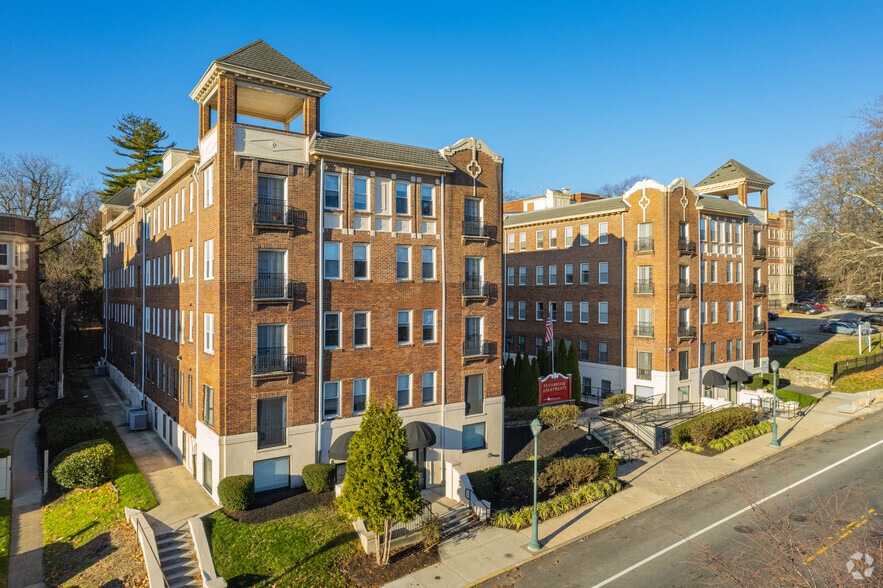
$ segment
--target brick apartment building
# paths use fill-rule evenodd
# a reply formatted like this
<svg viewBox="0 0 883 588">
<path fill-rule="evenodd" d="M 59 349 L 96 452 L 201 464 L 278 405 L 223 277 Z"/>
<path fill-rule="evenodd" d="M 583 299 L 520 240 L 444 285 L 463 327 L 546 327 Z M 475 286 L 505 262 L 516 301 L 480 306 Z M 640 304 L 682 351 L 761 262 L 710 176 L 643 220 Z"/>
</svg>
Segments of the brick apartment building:
<svg viewBox="0 0 883 588">
<path fill-rule="evenodd" d="M 39 293 L 39 232 L 35 219 L 11 214 L 0 214 L 0 375 L 0 416 L 35 407 L 37 380 Z"/>
<path fill-rule="evenodd" d="M 794 212 L 785 210 L 781 210 L 777 215 L 768 215 L 768 248 L 769 300 L 770 310 L 776 311 L 782 309 L 795 300 L 794 291 Z"/>
<path fill-rule="evenodd" d="M 355 430 L 369 400 L 396 404 L 407 429 L 417 427 L 435 439 L 412 451 L 426 486 L 442 484 L 446 463 L 459 464 L 466 471 L 500 463 L 502 452 L 501 342 L 502 338 L 502 159 L 479 140 L 468 138 L 440 150 L 396 144 L 322 131 L 319 102 L 331 87 L 260 40 L 214 61 L 189 96 L 198 103 L 198 146 L 192 150 L 170 149 L 163 159 L 163 176 L 120 192 L 103 205 L 106 312 L 106 355 L 111 374 L 134 403 L 148 409 L 151 425 L 216 500 L 218 480 L 236 474 L 255 474 L 257 491 L 299 484 L 303 465 L 345 459 L 347 433 Z"/>
<path fill-rule="evenodd" d="M 577 346 L 584 397 L 595 398 L 623 391 L 655 403 L 698 402 L 702 396 L 739 401 L 740 379 L 767 369 L 768 245 L 767 189 L 772 183 L 733 160 L 694 187 L 681 177 L 666 187 L 648 179 L 638 183 L 621 197 L 603 198 L 580 195 L 579 201 L 563 191 L 548 190 L 545 196 L 506 204 L 508 210 L 527 210 L 526 200 L 532 200 L 533 212 L 513 212 L 504 216 L 506 288 L 506 323 L 504 351 L 534 354 L 542 346 L 546 316 L 553 319 L 555 338 Z M 760 192 L 759 206 L 748 207 L 748 194 Z"/>
</svg>

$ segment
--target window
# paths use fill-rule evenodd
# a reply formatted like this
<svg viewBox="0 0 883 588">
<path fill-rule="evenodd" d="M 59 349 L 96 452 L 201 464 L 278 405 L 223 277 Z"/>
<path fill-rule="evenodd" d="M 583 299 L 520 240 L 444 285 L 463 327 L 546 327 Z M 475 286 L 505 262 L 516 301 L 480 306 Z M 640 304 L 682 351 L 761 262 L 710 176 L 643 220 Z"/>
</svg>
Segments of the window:
<svg viewBox="0 0 883 588">
<path fill-rule="evenodd" d="M 213 166 L 209 166 L 203 173 L 204 199 L 204 207 L 207 207 L 213 204 L 213 184 L 214 180 L 213 171 Z"/>
<path fill-rule="evenodd" d="M 580 263 L 580 284 L 589 284 L 589 263 Z"/>
<path fill-rule="evenodd" d="M 188 383 L 187 384 L 187 396 L 188 406 L 192 406 L 193 379 L 192 375 L 188 374 L 187 379 Z"/>
<path fill-rule="evenodd" d="M 538 300 L 535 304 L 535 315 L 537 321 L 543 321 L 545 317 L 544 316 L 544 303 Z"/>
<path fill-rule="evenodd" d="M 526 312 L 526 302 L 524 301 L 519 301 L 518 304 L 518 319 L 521 320 L 525 320 Z"/>
<path fill-rule="evenodd" d="M 598 225 L 599 229 L 598 244 L 608 244 L 608 222 L 602 222 Z"/>
<path fill-rule="evenodd" d="M 213 484 L 212 461 L 207 455 L 203 454 L 203 481 L 202 486 L 211 494 L 213 491 Z"/>
<path fill-rule="evenodd" d="M 526 267 L 523 266 L 519 268 L 519 285 L 523 286 L 526 285 Z"/>
<path fill-rule="evenodd" d="M 435 403 L 435 387 L 436 371 L 427 371 L 422 373 L 422 404 L 426 405 Z"/>
<path fill-rule="evenodd" d="M 608 284 L 608 262 L 599 262 L 599 271 L 598 284 Z"/>
<path fill-rule="evenodd" d="M 411 342 L 411 329 L 410 325 L 411 321 L 411 310 L 401 310 L 397 312 L 397 344 L 407 344 Z"/>
<path fill-rule="evenodd" d="M 340 254 L 340 250 L 341 244 L 336 242 L 326 242 L 324 245 L 324 268 L 325 279 L 341 279 L 340 266 L 341 257 Z"/>
<path fill-rule="evenodd" d="M 370 344 L 369 335 L 369 313 L 365 311 L 353 312 L 353 347 L 365 347 Z"/>
<path fill-rule="evenodd" d="M 485 422 L 464 425 L 462 431 L 462 451 L 466 451 L 482 449 L 486 448 L 485 435 Z"/>
<path fill-rule="evenodd" d="M 680 403 L 685 403 L 690 401 L 690 386 L 689 385 L 683 386 L 678 387 L 678 398 Z"/>
<path fill-rule="evenodd" d="M 585 302 L 580 302 L 580 323 L 589 323 L 589 303 L 584 301 Z"/>
<path fill-rule="evenodd" d="M 341 344 L 340 333 L 340 312 L 326 312 L 324 316 L 324 349 L 335 349 L 340 348 Z"/>
<path fill-rule="evenodd" d="M 736 339 L 735 342 L 735 359 L 737 360 L 741 360 L 742 358 L 742 343 L 743 345 L 742 339 Z M 738 228 L 738 225 L 735 226 Z"/>
<path fill-rule="evenodd" d="M 424 343 L 436 342 L 436 335 L 435 320 L 436 310 L 423 310 L 423 321 L 422 334 Z"/>
<path fill-rule="evenodd" d="M 709 280 L 712 284 L 717 282 L 717 261 L 710 261 L 710 271 Z"/>
<path fill-rule="evenodd" d="M 700 366 L 707 365 L 707 343 L 703 341 L 700 345 Z"/>
<path fill-rule="evenodd" d="M 409 183 L 397 181 L 395 184 L 395 204 L 396 214 L 403 215 L 409 214 L 409 207 L 408 203 L 409 197 Z"/>
<path fill-rule="evenodd" d="M 549 229 L 549 248 L 553 249 L 557 248 L 557 229 L 551 228 L 553 229 Z"/>
<path fill-rule="evenodd" d="M 507 285 L 512 286 L 516 285 L 515 284 L 515 268 L 513 267 L 508 267 L 507 270 Z"/>
<path fill-rule="evenodd" d="M 466 403 L 465 412 L 466 416 L 483 413 L 483 374 L 474 374 L 465 376 Z"/>
<path fill-rule="evenodd" d="M 706 237 L 706 219 L 701 219 L 700 222 L 700 241 L 704 242 L 707 240 Z"/>
<path fill-rule="evenodd" d="M 421 216 L 434 216 L 433 195 L 434 187 L 430 185 L 421 184 Z"/>
<path fill-rule="evenodd" d="M 397 402 L 397 408 L 404 408 L 410 406 L 411 400 L 411 374 L 399 374 L 397 377 L 397 392 L 396 396 Z"/>
<path fill-rule="evenodd" d="M 552 322 L 557 322 L 557 302 L 551 302 L 550 300 L 549 305 L 549 316 Z"/>
<path fill-rule="evenodd" d="M 526 234 L 525 232 L 521 232 L 520 234 L 519 232 L 519 250 L 522 251 L 526 251 Z"/>
<path fill-rule="evenodd" d="M 422 247 L 422 280 L 435 280 L 435 247 Z"/>
<path fill-rule="evenodd" d="M 210 427 L 213 427 L 214 423 L 214 391 L 212 387 L 204 384 L 203 387 L 202 421 Z"/>
<path fill-rule="evenodd" d="M 539 250 L 543 249 L 544 245 L 544 231 L 542 230 L 537 230 L 536 233 L 536 249 Z"/>
<path fill-rule="evenodd" d="M 353 415 L 362 414 L 365 410 L 367 405 L 369 388 L 369 378 L 359 378 L 353 380 Z"/>
<path fill-rule="evenodd" d="M 753 367 L 756 368 L 760 368 L 761 364 L 761 358 L 760 343 L 755 341 L 752 345 Z"/>
<path fill-rule="evenodd" d="M 332 419 L 339 416 L 340 400 L 340 381 L 335 381 L 331 382 L 325 382 L 323 386 L 323 419 Z"/>
<path fill-rule="evenodd" d="M 214 354 L 213 335 L 214 337 L 214 314 L 210 313 L 204 313 L 204 351 L 210 354 Z"/>
<path fill-rule="evenodd" d="M 368 279 L 369 275 L 369 244 L 357 244 L 359 243 L 353 245 L 353 279 Z"/>
<path fill-rule="evenodd" d="M 598 302 L 598 320 L 599 324 L 608 324 L 608 302 Z"/>
<path fill-rule="evenodd" d="M 0 290 L 0 311 L 9 311 L 9 287 L 2 287 Z"/>
<path fill-rule="evenodd" d="M 507 313 L 506 318 L 510 320 L 514 320 L 515 308 L 515 302 L 510 300 L 511 301 L 507 301 Z"/>
<path fill-rule="evenodd" d="M 188 277 L 193 278 L 194 254 L 193 250 L 193 246 L 189 246 L 189 266 Z M 150 273 L 149 270 L 150 266 L 148 264 L 148 273 L 148 278 Z"/>
<path fill-rule="evenodd" d="M 506 353 L 513 353 L 513 335 L 508 334 L 505 336 L 504 349 Z"/>
<path fill-rule="evenodd" d="M 733 359 L 733 341 L 731 340 L 727 340 L 726 343 L 726 361 L 732 361 Z"/>
<path fill-rule="evenodd" d="M 727 261 L 726 264 L 726 282 L 729 283 L 733 283 L 733 272 L 732 274 L 733 266 L 733 262 L 731 261 Z"/>
<path fill-rule="evenodd" d="M 700 261 L 700 282 L 704 284 L 705 282 L 706 284 L 706 266 L 707 262 L 706 261 L 702 261 L 701 263 Z"/>
<path fill-rule="evenodd" d="M 716 358 L 717 343 L 712 341 L 709 345 L 709 363 L 712 364 L 716 363 L 717 356 Z"/>
<path fill-rule="evenodd" d="M 652 353 L 643 351 L 637 351 L 637 373 L 636 375 L 637 379 L 650 380 L 652 376 Z"/>
<path fill-rule="evenodd" d="M 523 335 L 519 335 L 518 338 L 518 352 L 522 355 L 526 353 L 526 347 L 525 336 Z"/>
<path fill-rule="evenodd" d="M 8 344 L 9 332 L 4 330 L 5 331 L 0 331 L 0 355 L 5 355 L 9 353 Z"/>
<path fill-rule="evenodd" d="M 700 324 L 707 324 L 708 301 L 703 301 L 700 307 Z"/>
<path fill-rule="evenodd" d="M 544 266 L 540 265 L 541 266 L 536 266 L 535 273 L 535 279 L 536 285 L 543 285 L 544 279 Z"/>
<path fill-rule="evenodd" d="M 580 226 L 579 235 L 579 246 L 587 246 L 589 243 L 589 225 L 585 224 Z"/>
<path fill-rule="evenodd" d="M 679 378 L 680 381 L 684 381 L 689 379 L 689 350 L 684 350 L 678 352 Z"/>
<path fill-rule="evenodd" d="M 567 285 L 573 285 L 573 264 L 565 264 L 564 268 L 564 283 Z"/>
<path fill-rule="evenodd" d="M 579 351 L 578 357 L 580 361 L 588 361 L 589 357 L 589 346 L 587 340 L 579 340 Z"/>
<path fill-rule="evenodd" d="M 609 359 L 608 352 L 608 343 L 605 341 L 599 341 L 598 346 L 598 362 L 601 364 L 607 364 Z M 603 386 L 603 380 L 602 382 L 602 388 Z"/>
<path fill-rule="evenodd" d="M 213 248 L 214 242 L 212 238 L 204 242 L 204 279 L 209 280 L 214 278 L 213 268 L 214 262 L 214 253 Z"/>
<path fill-rule="evenodd" d="M 510 252 L 514 252 L 515 248 L 515 237 L 514 233 L 510 233 L 507 237 L 507 251 Z"/>
<path fill-rule="evenodd" d="M 257 428 L 258 438 L 257 445 L 258 449 L 286 444 L 286 397 L 257 399 Z"/>
<path fill-rule="evenodd" d="M 711 324 L 717 324 L 717 319 L 718 301 L 712 301 L 710 307 L 710 320 Z"/>
<path fill-rule="evenodd" d="M 734 302 L 732 301 L 728 301 L 727 304 L 727 322 L 729 323 L 733 322 L 733 312 Z"/>
<path fill-rule="evenodd" d="M 535 340 L 535 354 L 539 355 L 539 353 L 544 347 L 545 342 L 543 337 L 536 337 Z"/>
<path fill-rule="evenodd" d="M 549 265 L 549 285 L 557 285 L 557 265 Z"/>
<path fill-rule="evenodd" d="M 564 303 L 564 322 L 572 322 L 573 318 L 573 303 L 568 301 Z"/>
<path fill-rule="evenodd" d="M 368 178 L 356 176 L 353 181 L 354 190 L 353 191 L 353 208 L 357 211 L 368 211 Z"/>
<path fill-rule="evenodd" d="M 324 180 L 324 207 L 327 209 L 340 209 L 340 185 L 341 179 L 339 174 L 326 173 Z"/>
<path fill-rule="evenodd" d="M 189 332 L 188 339 L 191 343 L 193 340 L 193 330 L 194 324 L 193 315 L 193 311 L 191 310 L 188 315 L 189 325 Z M 147 318 L 148 325 L 147 329 L 149 332 L 149 312 L 145 318 Z"/>
<path fill-rule="evenodd" d="M 570 227 L 565 227 L 565 247 L 568 248 L 572 246 L 573 242 L 573 227 L 569 226 Z"/>
<path fill-rule="evenodd" d="M 396 246 L 396 280 L 406 280 L 410 279 L 410 246 Z"/>
</svg>

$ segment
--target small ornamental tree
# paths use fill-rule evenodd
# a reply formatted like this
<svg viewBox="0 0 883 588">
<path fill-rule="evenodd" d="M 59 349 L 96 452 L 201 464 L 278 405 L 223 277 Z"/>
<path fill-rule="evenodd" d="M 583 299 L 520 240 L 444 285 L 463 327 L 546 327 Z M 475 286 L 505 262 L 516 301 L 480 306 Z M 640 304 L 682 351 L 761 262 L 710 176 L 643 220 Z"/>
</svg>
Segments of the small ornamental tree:
<svg viewBox="0 0 883 588">
<path fill-rule="evenodd" d="M 568 372 L 569 367 L 567 361 L 567 346 L 562 338 L 559 342 L 556 354 L 554 360 L 554 372 L 566 375 Z"/>
<path fill-rule="evenodd" d="M 510 354 L 504 365 L 503 374 L 503 391 L 506 401 L 510 403 L 514 401 L 514 382 L 515 378 L 514 361 Z"/>
<path fill-rule="evenodd" d="M 518 377 L 518 391 L 519 406 L 530 406 L 533 394 L 534 383 L 531 365 L 529 358 L 525 355 L 521 363 L 520 370 Z"/>
<path fill-rule="evenodd" d="M 518 406 L 522 405 L 521 400 L 523 396 L 521 388 L 522 383 L 521 379 L 522 375 L 522 366 L 523 360 L 521 354 L 517 353 L 514 361 L 513 380 L 513 386 L 512 393 L 514 402 L 513 406 Z"/>
<path fill-rule="evenodd" d="M 534 406 L 538 405 L 539 399 L 539 391 L 538 387 L 539 385 L 538 381 L 540 377 L 539 361 L 535 356 L 531 361 L 531 393 L 528 404 L 530 406 Z"/>
<path fill-rule="evenodd" d="M 422 509 L 422 499 L 419 488 L 417 464 L 408 458 L 406 440 L 401 420 L 393 407 L 388 405 L 381 407 L 371 402 L 362 418 L 359 430 L 355 433 L 350 443 L 346 474 L 341 495 L 337 500 L 340 511 L 352 518 L 362 519 L 368 529 L 379 537 L 378 549 L 375 555 L 378 565 L 385 565 L 389 562 L 391 525 L 396 520 L 405 522 L 413 519 Z"/>
</svg>

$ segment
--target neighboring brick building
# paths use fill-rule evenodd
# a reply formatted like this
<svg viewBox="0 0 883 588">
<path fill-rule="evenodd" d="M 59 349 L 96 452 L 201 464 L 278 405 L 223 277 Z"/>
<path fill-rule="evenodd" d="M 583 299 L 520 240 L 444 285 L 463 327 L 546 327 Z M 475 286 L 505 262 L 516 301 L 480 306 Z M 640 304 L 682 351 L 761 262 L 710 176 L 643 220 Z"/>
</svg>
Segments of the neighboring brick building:
<svg viewBox="0 0 883 588">
<path fill-rule="evenodd" d="M 215 498 L 217 481 L 233 474 L 255 474 L 257 490 L 299 484 L 303 465 L 329 461 L 329 447 L 355 428 L 369 399 L 395 403 L 405 424 L 423 422 L 434 432 L 436 443 L 413 451 L 426 485 L 442 484 L 446 463 L 459 464 L 466 471 L 498 464 L 502 455 L 502 395 L 498 341 L 502 341 L 502 246 L 502 159 L 480 141 L 466 138 L 440 151 L 325 132 L 320 129 L 320 101 L 331 87 L 260 40 L 214 61 L 190 95 L 199 105 L 199 144 L 193 151 L 171 149 L 165 154 L 162 177 L 114 196 L 104 205 L 107 332 L 107 357 L 113 375 L 135 403 L 147 407 L 152 426 Z"/>
<path fill-rule="evenodd" d="M 545 316 L 553 314 L 555 338 L 577 346 L 584 398 L 590 399 L 621 391 L 658 403 L 698 402 L 701 396 L 738 400 L 740 370 L 753 374 L 767 369 L 766 187 L 754 172 L 737 178 L 719 178 L 730 162 L 695 187 L 681 177 L 666 187 L 648 179 L 638 183 L 622 196 L 576 203 L 565 198 L 541 210 L 505 215 L 506 314 L 505 351 L 533 354 L 543 345 Z M 747 207 L 747 194 L 761 191 L 761 208 Z M 740 195 L 740 202 L 728 201 L 731 194 Z M 737 173 L 747 169 L 738 164 Z"/>
<path fill-rule="evenodd" d="M 794 212 L 785 210 L 781 210 L 777 215 L 770 214 L 768 218 L 768 242 L 769 302 L 771 310 L 777 310 L 784 309 L 787 305 L 795 300 L 794 293 Z"/>
<path fill-rule="evenodd" d="M 37 376 L 39 294 L 39 232 L 35 219 L 11 214 L 0 214 L 0 416 L 35 407 Z"/>
</svg>

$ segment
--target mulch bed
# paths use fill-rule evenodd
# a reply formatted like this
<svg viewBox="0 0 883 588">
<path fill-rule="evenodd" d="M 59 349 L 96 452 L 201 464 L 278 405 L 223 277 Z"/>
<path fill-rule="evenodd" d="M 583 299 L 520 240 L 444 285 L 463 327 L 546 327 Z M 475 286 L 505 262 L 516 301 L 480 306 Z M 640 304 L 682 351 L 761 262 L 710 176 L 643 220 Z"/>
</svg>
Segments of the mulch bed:
<svg viewBox="0 0 883 588">
<path fill-rule="evenodd" d="M 562 457 L 595 456 L 608 451 L 605 446 L 593 438 L 588 438 L 584 430 L 577 428 L 563 430 L 543 429 L 540 433 L 538 439 L 538 454 L 542 457 Z M 518 427 L 506 428 L 504 434 L 505 443 L 504 448 L 504 459 L 506 463 L 531 459 L 534 453 L 533 442 L 533 436 L 528 425 Z"/>
<path fill-rule="evenodd" d="M 256 494 L 254 504 L 250 510 L 242 512 L 223 511 L 227 516 L 241 523 L 258 524 L 289 516 L 321 506 L 331 506 L 334 501 L 334 491 L 315 494 L 301 487 L 299 488 L 285 488 Z"/>
<path fill-rule="evenodd" d="M 377 566 L 374 555 L 370 555 L 360 552 L 342 563 L 341 570 L 350 585 L 365 588 L 371 588 L 378 587 L 429 566 L 440 562 L 438 547 L 432 547 L 428 551 L 424 549 L 422 544 L 416 544 L 391 554 L 388 566 Z"/>
</svg>

